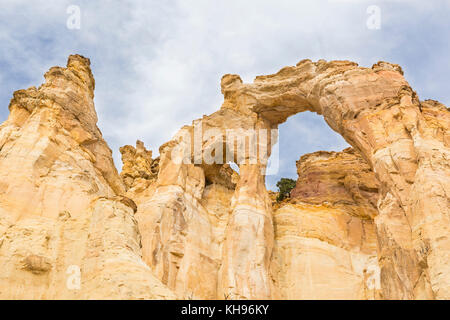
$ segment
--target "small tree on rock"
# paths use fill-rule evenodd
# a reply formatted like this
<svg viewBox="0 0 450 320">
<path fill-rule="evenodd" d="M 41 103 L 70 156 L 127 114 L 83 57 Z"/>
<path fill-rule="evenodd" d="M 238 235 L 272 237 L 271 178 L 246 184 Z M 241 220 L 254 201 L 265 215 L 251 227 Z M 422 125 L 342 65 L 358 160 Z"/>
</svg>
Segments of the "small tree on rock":
<svg viewBox="0 0 450 320">
<path fill-rule="evenodd" d="M 296 181 L 292 179 L 286 178 L 282 178 L 277 182 L 276 186 L 278 187 L 279 193 L 278 198 L 277 196 L 277 201 L 281 201 L 290 196 L 290 193 L 292 189 L 296 186 Z"/>
</svg>

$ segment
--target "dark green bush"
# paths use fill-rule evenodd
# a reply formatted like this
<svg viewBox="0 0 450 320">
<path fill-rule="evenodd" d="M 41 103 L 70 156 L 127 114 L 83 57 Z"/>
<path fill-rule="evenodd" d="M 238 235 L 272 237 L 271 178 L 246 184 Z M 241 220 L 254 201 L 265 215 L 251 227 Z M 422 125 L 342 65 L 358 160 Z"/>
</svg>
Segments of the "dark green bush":
<svg viewBox="0 0 450 320">
<path fill-rule="evenodd" d="M 279 194 L 277 198 L 277 201 L 281 201 L 290 196 L 290 193 L 292 189 L 296 186 L 296 181 L 292 179 L 286 178 L 282 178 L 277 182 L 276 186 L 278 187 Z"/>
</svg>

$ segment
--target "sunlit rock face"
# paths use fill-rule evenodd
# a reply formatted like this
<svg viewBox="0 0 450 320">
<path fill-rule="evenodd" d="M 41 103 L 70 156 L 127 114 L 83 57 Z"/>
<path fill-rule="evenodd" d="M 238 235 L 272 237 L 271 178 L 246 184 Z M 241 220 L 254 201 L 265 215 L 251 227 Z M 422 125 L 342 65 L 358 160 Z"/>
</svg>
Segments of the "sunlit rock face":
<svg viewBox="0 0 450 320">
<path fill-rule="evenodd" d="M 373 193 L 373 185 L 360 188 L 354 180 L 362 177 L 350 176 L 340 182 L 329 183 L 328 187 L 338 189 L 343 201 L 355 201 L 350 214 L 373 219 L 375 226 L 378 266 L 380 270 L 380 297 L 386 299 L 447 298 L 449 285 L 448 266 L 448 195 L 449 178 L 448 156 L 448 136 L 449 114 L 447 108 L 436 102 L 421 102 L 404 78 L 401 67 L 381 61 L 371 68 L 363 68 L 354 63 L 346 61 L 317 61 L 303 60 L 295 66 L 284 68 L 274 75 L 257 77 L 253 84 L 244 84 L 238 75 L 227 75 L 222 78 L 222 92 L 226 100 L 218 112 L 193 122 L 192 126 L 186 127 L 169 143 L 163 148 L 159 178 L 164 197 L 179 206 L 170 206 L 170 212 L 182 213 L 187 201 L 178 196 L 193 185 L 187 181 L 195 174 L 189 174 L 193 170 L 201 170 L 202 162 L 195 167 L 172 160 L 187 155 L 192 158 L 214 145 L 223 150 L 232 149 L 233 141 L 229 141 L 224 131 L 228 129 L 274 129 L 291 115 L 308 110 L 322 114 L 329 125 L 346 139 L 363 158 L 379 182 L 378 191 L 377 215 L 372 208 L 376 197 Z M 239 164 L 240 174 L 231 203 L 222 251 L 222 259 L 218 274 L 218 296 L 233 298 L 269 298 L 274 296 L 277 288 L 271 285 L 270 263 L 272 255 L 275 223 L 272 214 L 271 201 L 264 186 L 265 162 L 244 158 Z M 172 238 L 155 237 L 154 233 L 143 231 L 144 259 L 150 259 L 150 253 L 158 252 L 159 248 L 168 248 L 178 242 L 171 240 L 176 234 L 184 239 L 191 229 L 189 221 L 178 233 L 173 221 L 169 230 Z M 199 149 L 191 151 L 191 140 L 185 138 L 186 131 L 193 137 L 198 126 L 202 132 L 209 128 L 215 128 L 219 132 L 203 140 Z M 168 217 L 168 213 L 160 211 L 156 214 L 147 208 L 148 213 L 142 212 L 144 219 Z M 165 269 L 166 276 L 177 272 L 178 268 L 168 269 L 154 259 L 154 267 Z M 199 188 L 193 194 L 201 195 L 202 185 L 196 184 Z M 178 254 L 178 264 L 188 257 Z M 204 225 L 204 236 L 212 232 Z M 317 201 L 324 202 L 322 191 Z M 303 191 L 301 185 L 293 193 Z M 366 193 L 373 194 L 367 199 L 363 198 Z"/>
<path fill-rule="evenodd" d="M 291 191 L 290 198 L 277 205 L 274 211 L 275 245 L 271 270 L 275 284 L 278 289 L 277 298 L 286 299 L 380 299 L 380 271 L 377 260 L 377 243 L 373 218 L 377 215 L 378 182 L 370 168 L 358 153 L 349 148 L 341 152 L 326 152 L 322 151 L 305 155 L 297 162 L 298 174 L 297 186 Z"/>
<path fill-rule="evenodd" d="M 450 299 L 450 241 L 449 237 L 450 151 L 450 113 L 444 105 L 432 100 L 420 101 L 405 79 L 400 66 L 383 62 L 366 69 L 350 61 L 315 62 L 304 60 L 273 75 L 257 77 L 252 84 L 244 84 L 238 75 L 225 75 L 220 82 L 224 100 L 221 109 L 184 127 L 159 149 L 160 157 L 155 159 L 142 142 L 121 148 L 123 167 L 120 176 L 114 166 L 110 150 L 96 125 L 97 119 L 93 101 L 95 86 L 88 59 L 70 55 L 66 68 L 54 67 L 47 72 L 42 87 L 16 91 L 10 105 L 10 117 L 0 127 L 0 266 L 0 297 L 11 299 L 81 299 L 85 298 L 142 299 Z M 298 179 L 289 199 L 277 203 L 265 188 L 267 159 L 277 138 L 276 129 L 292 115 L 308 110 L 321 114 L 332 129 L 341 134 L 352 147 L 341 152 L 318 152 L 302 156 L 297 164 Z M 239 174 L 230 168 L 229 162 L 238 163 Z M 248 150 L 254 146 L 257 156 Z M 243 144 L 235 137 L 245 137 Z"/>
<path fill-rule="evenodd" d="M 129 145 L 124 146 L 119 149 L 122 156 L 123 167 L 120 176 L 124 183 L 126 190 L 125 195 L 133 200 L 137 205 L 151 197 L 154 192 L 159 169 L 159 157 L 152 159 L 152 151 L 146 149 L 142 141 L 137 140 L 136 147 Z"/>
<path fill-rule="evenodd" d="M 195 166 L 172 160 L 188 155 L 192 159 L 214 146 L 219 150 L 231 150 L 235 141 L 229 141 L 224 130 L 240 128 L 246 130 L 273 129 L 296 113 L 308 110 L 323 115 L 330 127 L 342 135 L 362 158 L 378 180 L 378 195 L 377 210 L 371 209 L 377 197 L 373 193 L 373 186 L 361 186 L 353 180 L 363 177 L 352 176 L 340 182 L 328 183 L 329 187 L 338 189 L 344 203 L 350 199 L 355 202 L 348 214 L 372 219 L 376 236 L 379 283 L 370 288 L 382 299 L 448 298 L 450 285 L 448 224 L 449 154 L 449 113 L 446 107 L 436 102 L 429 101 L 421 102 L 404 78 L 400 66 L 380 61 L 371 68 L 363 68 L 350 61 L 317 61 L 303 60 L 295 66 L 284 68 L 274 75 L 257 77 L 252 84 L 244 84 L 238 75 L 224 75 L 221 85 L 225 100 L 220 110 L 193 122 L 192 126 L 185 127 L 162 149 L 159 179 L 166 203 L 174 203 L 163 209 L 161 193 L 151 201 L 159 200 L 140 213 L 148 221 L 154 215 L 156 221 L 186 212 L 188 217 L 194 217 L 190 201 L 178 195 L 196 194 L 189 199 L 197 199 L 203 189 L 202 184 L 188 181 L 201 174 L 202 162 Z M 240 178 L 236 185 L 231 203 L 218 274 L 217 292 L 219 297 L 238 298 L 273 298 L 279 288 L 272 285 L 271 259 L 277 222 L 273 220 L 271 200 L 264 186 L 265 162 L 245 157 L 239 163 Z M 170 268 L 171 263 L 151 256 L 162 248 L 175 252 L 190 234 L 191 225 L 200 226 L 199 222 L 184 221 L 183 227 L 176 226 L 180 219 L 172 219 L 167 237 L 143 230 L 144 259 L 149 263 L 150 259 L 161 276 L 176 280 L 170 287 L 177 285 L 179 268 Z M 190 139 L 186 139 L 186 131 L 191 138 L 199 126 L 201 132 L 213 127 L 218 132 L 203 139 L 200 146 L 192 151 Z M 181 265 L 188 256 L 177 253 L 175 265 Z M 205 243 L 212 237 L 207 225 L 203 225 Z M 322 191 L 317 201 L 324 203 Z M 257 147 L 265 143 L 258 140 Z M 360 294 L 351 297 L 368 297 Z M 363 195 L 372 194 L 367 200 Z M 211 263 L 210 270 L 217 268 Z M 267 148 L 270 155 L 270 141 Z"/>
<path fill-rule="evenodd" d="M 297 169 L 298 177 L 296 186 L 290 193 L 290 202 L 307 202 L 313 204 L 328 204 L 338 207 L 343 207 L 347 210 L 354 216 L 358 216 L 365 219 L 373 219 L 378 213 L 377 208 L 379 183 L 370 167 L 357 151 L 351 148 L 347 148 L 341 152 L 331 152 L 321 151 L 302 156 L 297 163 Z"/>
<path fill-rule="evenodd" d="M 70 56 L 66 68 L 56 67 L 50 69 L 45 75 L 46 81 L 41 87 L 17 91 L 11 101 L 9 118 L 0 128 L 0 271 L 0 299 L 88 299 L 93 298 L 134 299 L 175 298 L 174 294 L 156 279 L 149 268 L 142 260 L 140 236 L 134 214 L 137 208 L 132 200 L 122 196 L 125 188 L 113 164 L 111 152 L 96 125 L 97 119 L 93 101 L 94 80 L 89 65 L 89 60 L 80 56 Z"/>
</svg>

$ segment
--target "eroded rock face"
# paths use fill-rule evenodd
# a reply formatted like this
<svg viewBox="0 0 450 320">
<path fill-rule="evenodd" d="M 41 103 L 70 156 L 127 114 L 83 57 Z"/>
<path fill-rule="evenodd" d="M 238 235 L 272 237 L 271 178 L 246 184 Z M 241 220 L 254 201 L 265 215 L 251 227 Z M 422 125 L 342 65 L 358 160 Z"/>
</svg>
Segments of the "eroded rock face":
<svg viewBox="0 0 450 320">
<path fill-rule="evenodd" d="M 137 139 L 136 148 L 132 146 L 128 145 L 121 147 L 120 150 L 122 157 L 123 166 L 120 175 L 127 189 L 134 188 L 137 184 L 145 182 L 143 180 L 151 181 L 156 180 L 159 169 L 159 158 L 152 159 L 152 151 L 146 149 L 143 142 Z"/>
<path fill-rule="evenodd" d="M 379 183 L 370 167 L 362 157 L 352 147 L 339 152 L 331 152 L 321 151 L 305 155 L 301 157 L 297 164 L 298 179 L 295 187 L 290 194 L 291 197 L 290 202 L 307 202 L 313 204 L 321 204 L 326 203 L 338 207 L 342 207 L 349 211 L 352 215 L 367 219 L 373 219 L 378 213 L 377 208 Z"/>
<path fill-rule="evenodd" d="M 160 147 L 160 159 L 154 159 L 142 142 L 121 148 L 124 165 L 120 176 L 115 169 L 110 150 L 99 132 L 93 101 L 95 83 L 87 59 L 71 55 L 66 68 L 55 67 L 45 74 L 46 81 L 42 86 L 16 92 L 10 104 L 10 116 L 0 129 L 0 298 L 69 299 L 95 298 L 190 299 L 318 299 L 450 299 L 450 241 L 449 237 L 450 151 L 450 111 L 436 100 L 421 101 L 405 80 L 400 66 L 383 62 L 366 69 L 348 61 L 314 62 L 304 60 L 273 75 L 257 77 L 252 84 L 244 84 L 238 75 L 225 75 L 220 83 L 225 102 L 218 111 L 182 128 L 171 140 Z M 299 177 L 290 199 L 275 205 L 265 186 L 267 159 L 277 138 L 276 129 L 292 115 L 308 110 L 323 115 L 330 127 L 342 135 L 353 148 L 338 152 L 319 152 L 303 156 L 297 164 Z M 229 162 L 238 163 L 239 174 L 230 168 Z M 257 149 L 257 156 L 245 148 Z M 245 137 L 244 144 L 235 137 Z"/>
<path fill-rule="evenodd" d="M 134 201 L 138 205 L 150 198 L 155 190 L 157 177 L 159 169 L 159 157 L 152 159 L 152 151 L 146 149 L 142 141 L 137 140 L 136 147 L 128 145 L 121 147 L 120 150 L 122 157 L 123 166 L 120 174 L 126 189 L 125 195 Z"/>
<path fill-rule="evenodd" d="M 296 186 L 291 192 L 291 198 L 278 205 L 274 212 L 275 238 L 275 248 L 273 253 L 271 271 L 274 281 L 274 286 L 278 289 L 277 298 L 286 299 L 380 299 L 380 271 L 377 260 L 377 242 L 373 218 L 377 215 L 376 205 L 378 193 L 378 182 L 370 168 L 358 153 L 350 148 L 340 152 L 326 152 L 322 151 L 302 156 L 297 165 L 299 175 Z"/>
<path fill-rule="evenodd" d="M 89 65 L 89 60 L 80 56 L 70 56 L 66 68 L 55 67 L 45 74 L 46 81 L 39 89 L 33 88 L 16 92 L 9 107 L 11 112 L 8 119 L 0 128 L 0 270 L 0 299 L 135 299 L 176 298 L 174 294 L 154 277 L 150 269 L 142 260 L 140 236 L 134 214 L 137 208 L 132 200 L 119 195 L 124 193 L 125 188 L 113 164 L 111 152 L 96 125 L 97 119 L 93 102 L 94 81 Z"/>
<path fill-rule="evenodd" d="M 88 60 L 79 56 L 70 56 L 67 68 L 53 67 L 45 74 L 46 82 L 38 89 L 33 87 L 15 92 L 9 107 L 10 115 L 7 121 L 0 126 L 0 187 L 2 191 L 0 199 L 0 207 L 7 212 L 12 222 L 25 216 L 41 216 L 55 219 L 63 207 L 74 216 L 84 211 L 94 196 L 111 196 L 123 192 L 124 188 L 112 161 L 111 152 L 96 125 L 97 117 L 93 102 L 94 79 L 90 70 Z"/>
<path fill-rule="evenodd" d="M 192 126 L 184 127 L 164 149 L 161 154 L 160 183 L 165 191 L 164 198 L 179 206 L 170 205 L 170 211 L 154 214 L 151 208 L 141 212 L 142 216 L 167 217 L 171 215 L 184 215 L 186 202 L 179 194 L 199 194 L 202 187 L 186 193 L 192 165 L 175 159 L 197 160 L 199 155 L 209 155 L 212 148 L 220 156 L 220 150 L 233 150 L 234 141 L 229 139 L 225 131 L 239 128 L 245 130 L 274 129 L 291 115 L 308 110 L 323 115 L 330 127 L 342 135 L 366 161 L 379 181 L 378 215 L 374 218 L 380 274 L 380 296 L 385 299 L 448 298 L 450 285 L 449 255 L 450 241 L 448 237 L 449 213 L 449 111 L 437 102 L 421 102 L 404 78 L 400 66 L 380 61 L 371 68 L 363 68 L 350 61 L 317 61 L 303 60 L 295 66 L 284 68 L 274 75 L 257 77 L 252 84 L 244 84 L 238 75 L 225 75 L 222 79 L 222 90 L 225 100 L 220 110 L 193 122 Z M 265 162 L 244 156 L 239 161 L 240 175 L 231 204 L 230 215 L 223 247 L 218 286 L 219 295 L 234 298 L 268 298 L 274 296 L 274 289 L 270 285 L 270 258 L 272 254 L 274 231 L 272 217 L 271 200 L 264 186 Z M 170 238 L 158 237 L 158 246 L 153 242 L 154 234 L 143 231 L 144 257 L 149 260 L 156 247 L 172 246 L 172 237 L 183 237 L 183 232 L 190 229 L 191 222 L 185 220 L 184 228 L 177 228 L 175 223 L 170 222 Z M 344 189 L 354 197 L 361 197 L 365 207 L 374 200 L 364 199 L 363 191 L 349 178 Z M 201 133 L 214 128 L 215 133 L 202 138 L 199 148 L 191 148 L 197 129 Z M 271 142 L 258 140 L 257 149 L 265 144 L 269 155 Z M 188 215 L 201 217 L 200 210 L 190 210 Z M 241 156 L 234 151 L 233 162 Z M 204 163 L 200 161 L 195 168 L 201 169 Z M 205 226 L 205 235 L 209 232 Z"/>
<path fill-rule="evenodd" d="M 218 292 L 218 274 L 221 263 L 225 229 L 228 221 L 229 209 L 234 191 L 234 185 L 235 173 L 226 166 L 217 168 L 208 166 L 206 170 L 193 164 L 185 165 L 177 165 L 168 156 L 166 148 L 170 147 L 170 143 L 160 147 L 161 158 L 159 175 L 154 191 L 148 199 L 140 204 L 136 215 L 142 235 L 143 253 L 144 260 L 152 269 L 155 274 L 160 280 L 181 297 L 188 299 L 194 298 L 213 299 L 224 296 Z M 215 169 L 217 181 L 208 180 L 208 186 L 205 173 L 212 174 Z"/>
</svg>

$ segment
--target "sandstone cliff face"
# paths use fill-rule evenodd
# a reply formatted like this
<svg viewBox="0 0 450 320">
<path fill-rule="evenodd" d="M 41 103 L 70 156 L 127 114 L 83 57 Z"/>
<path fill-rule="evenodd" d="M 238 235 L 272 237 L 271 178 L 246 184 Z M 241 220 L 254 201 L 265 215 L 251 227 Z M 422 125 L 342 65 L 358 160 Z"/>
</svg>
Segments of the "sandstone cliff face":
<svg viewBox="0 0 450 320">
<path fill-rule="evenodd" d="M 450 111 L 436 100 L 420 101 L 405 79 L 399 66 L 383 62 L 366 69 L 347 61 L 302 61 L 273 75 L 257 77 L 252 84 L 244 84 L 238 75 L 224 75 L 221 84 L 224 101 L 221 109 L 184 127 L 168 142 L 160 147 L 160 159 L 154 159 L 142 142 L 121 148 L 123 169 L 119 176 L 113 164 L 111 152 L 96 125 L 97 119 L 93 103 L 94 81 L 87 58 L 71 55 L 66 68 L 51 68 L 42 87 L 16 91 L 10 105 L 10 117 L 0 128 L 0 266 L 0 297 L 54 299 L 64 298 L 221 299 L 335 299 L 450 299 L 449 197 L 450 191 Z M 265 187 L 266 160 L 277 137 L 275 129 L 292 115 L 307 110 L 323 115 L 330 127 L 341 134 L 353 147 L 342 152 L 319 152 L 303 156 L 297 164 L 299 177 L 290 199 L 275 205 Z M 230 168 L 229 162 L 238 163 L 239 175 Z M 245 142 L 236 141 L 236 136 L 246 136 Z M 257 157 L 248 149 L 253 147 L 257 150 Z"/>
<path fill-rule="evenodd" d="M 274 210 L 275 244 L 271 269 L 275 287 L 279 289 L 278 298 L 289 299 L 380 299 L 380 272 L 377 260 L 377 244 L 373 217 L 377 215 L 376 207 L 379 184 L 370 168 L 357 152 L 350 148 L 340 152 L 318 152 L 302 156 L 297 165 L 299 175 L 296 186 L 291 192 L 291 198 L 281 204 Z"/>
<path fill-rule="evenodd" d="M 151 197 L 151 196 L 155 190 L 156 181 L 159 169 L 159 157 L 154 159 L 152 157 L 152 151 L 146 149 L 142 141 L 137 140 L 136 147 L 128 145 L 121 147 L 120 150 L 122 157 L 123 166 L 120 175 L 124 183 L 126 190 L 125 195 L 134 201 L 137 205 Z"/>
<path fill-rule="evenodd" d="M 401 67 L 381 61 L 371 68 L 363 68 L 349 61 L 330 62 L 303 60 L 293 67 L 284 68 L 274 75 L 257 77 L 253 84 L 243 84 L 238 75 L 227 75 L 222 78 L 222 91 L 226 100 L 218 112 L 193 122 L 192 126 L 186 127 L 166 146 L 161 156 L 162 164 L 158 178 L 165 191 L 164 197 L 174 204 L 186 190 L 192 169 L 200 173 L 201 165 L 195 167 L 173 159 L 196 159 L 199 154 L 209 154 L 211 150 L 234 150 L 234 141 L 228 139 L 225 130 L 230 129 L 274 129 L 291 115 L 308 110 L 322 114 L 329 125 L 343 136 L 362 156 L 373 171 L 380 184 L 379 188 L 378 213 L 374 220 L 376 233 L 381 295 L 384 299 L 449 298 L 449 241 L 448 234 L 449 146 L 448 141 L 449 111 L 437 102 L 421 102 L 404 78 Z M 241 176 L 233 195 L 223 248 L 218 284 L 218 294 L 234 298 L 271 298 L 277 289 L 271 286 L 270 262 L 273 248 L 274 228 L 270 198 L 264 186 L 265 161 L 255 160 L 245 156 L 238 161 Z M 155 245 L 153 232 L 143 231 L 144 259 L 148 260 L 157 247 L 174 246 L 173 238 L 184 237 L 184 232 L 197 222 L 188 222 L 180 229 L 173 219 L 170 223 L 170 238 L 159 237 Z M 195 136 L 196 130 L 203 132 L 207 129 L 215 128 L 215 133 L 204 138 L 201 145 L 192 151 L 190 137 Z M 178 206 L 170 206 L 171 214 L 183 214 L 186 201 L 182 200 Z M 144 216 L 170 216 L 168 212 L 155 213 L 150 209 Z M 263 147 L 267 141 L 258 141 L 257 147 Z M 270 154 L 270 142 L 265 150 Z M 237 161 L 238 156 L 235 152 L 233 161 Z M 177 254 L 183 260 L 188 257 Z"/>
<path fill-rule="evenodd" d="M 80 56 L 70 56 L 66 68 L 55 67 L 45 74 L 46 81 L 39 89 L 33 88 L 16 92 L 9 107 L 11 112 L 8 119 L 0 128 L 0 267 L 0 298 L 8 299 L 139 298 L 175 298 L 173 294 L 152 275 L 149 267 L 144 264 L 141 258 L 140 236 L 134 214 L 133 201 L 118 195 L 124 193 L 125 188 L 113 164 L 111 152 L 96 125 L 97 119 L 93 102 L 94 82 L 88 60 Z"/>
<path fill-rule="evenodd" d="M 379 183 L 370 167 L 357 151 L 349 147 L 341 152 L 329 152 L 321 151 L 305 155 L 301 157 L 297 164 L 298 179 L 295 187 L 291 192 L 291 202 L 307 202 L 313 204 L 322 204 L 326 203 L 333 206 L 345 208 L 354 216 L 359 216 L 366 219 L 373 219 L 378 213 L 377 208 Z"/>
<path fill-rule="evenodd" d="M 136 143 L 136 148 L 128 145 L 120 148 L 120 151 L 122 155 L 122 160 L 123 164 L 122 171 L 120 175 L 125 184 L 127 189 L 134 188 L 136 184 L 141 183 L 145 180 L 151 181 L 156 180 L 159 169 L 159 159 L 152 159 L 152 152 L 146 149 L 143 142 L 138 140 Z"/>
</svg>

